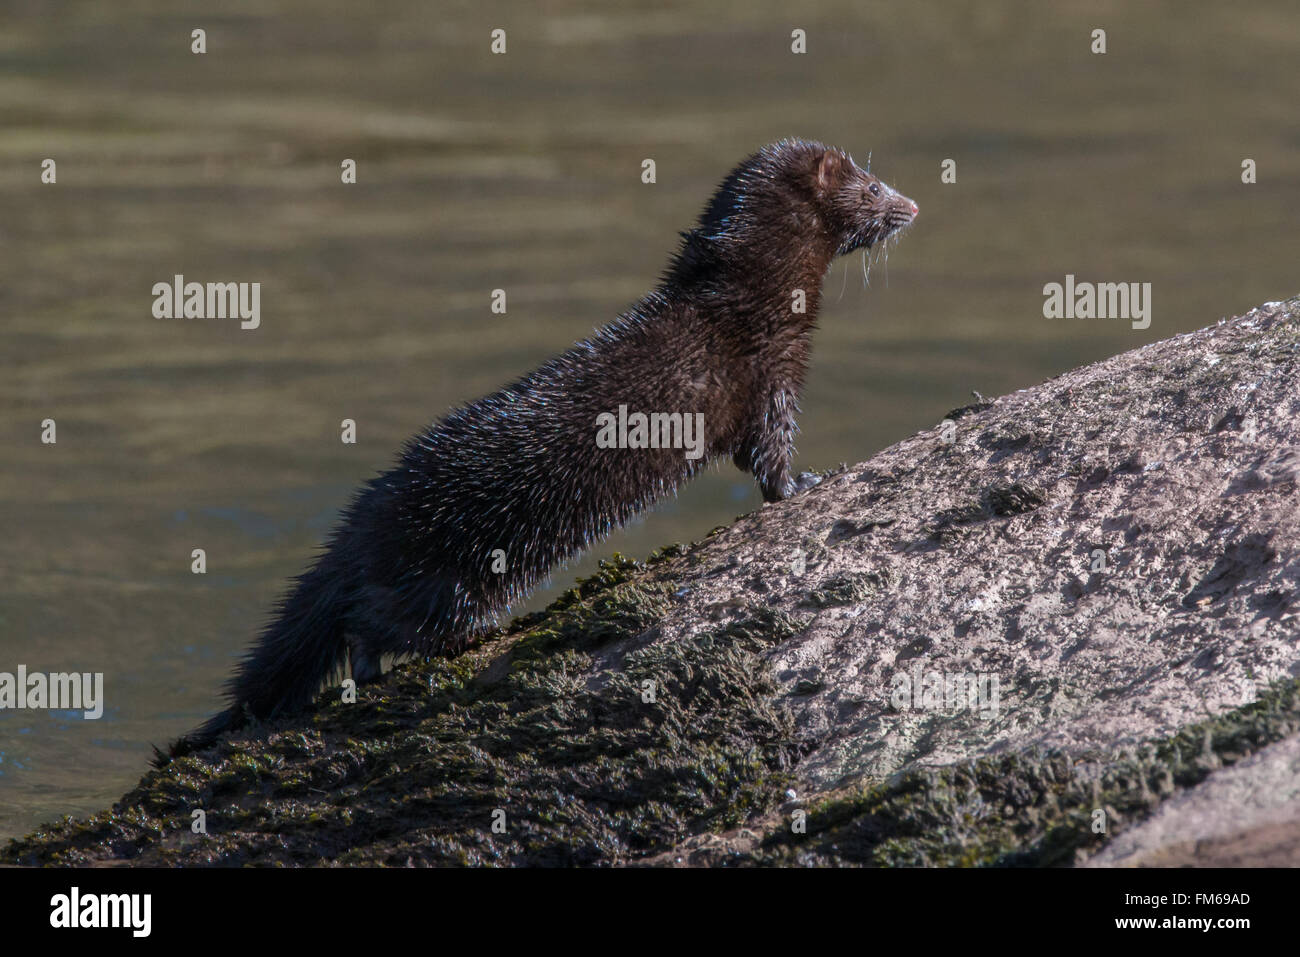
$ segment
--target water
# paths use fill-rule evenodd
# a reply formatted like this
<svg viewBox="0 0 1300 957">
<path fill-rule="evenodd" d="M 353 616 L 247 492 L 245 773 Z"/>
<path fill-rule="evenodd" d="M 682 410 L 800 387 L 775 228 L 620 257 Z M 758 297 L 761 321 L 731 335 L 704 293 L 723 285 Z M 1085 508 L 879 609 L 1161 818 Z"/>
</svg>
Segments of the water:
<svg viewBox="0 0 1300 957">
<path fill-rule="evenodd" d="M 302 569 L 354 485 L 388 464 L 400 441 L 454 404 L 491 391 L 615 316 L 647 289 L 718 179 L 757 145 L 792 134 L 841 144 L 921 205 L 919 222 L 863 282 L 863 261 L 851 256 L 832 270 L 802 420 L 799 467 L 852 462 L 939 420 L 975 389 L 992 396 L 1297 291 L 1300 15 L 1294 4 L 940 3 L 705 4 L 383 4 L 383 18 L 351 3 L 225 3 L 220 13 L 177 13 L 161 2 L 9 4 L 0 24 L 0 315 L 5 323 L 0 398 L 0 670 L 104 671 L 108 705 L 98 723 L 45 712 L 0 712 L 0 835 L 21 833 L 43 820 L 106 807 L 143 773 L 149 742 L 164 743 L 215 709 L 218 687 L 289 576 Z M 560 588 L 614 550 L 642 557 L 663 543 L 691 540 L 760 504 L 753 481 L 728 466 L 717 468 L 554 579 Z M 153 320 L 151 287 L 178 272 L 193 280 L 262 282 L 262 327 L 242 332 L 235 321 Z M 1087 280 L 1152 282 L 1153 324 L 1044 320 L 1042 286 L 1070 273 Z M 488 54 L 491 28 L 507 29 L 507 55 Z M 358 160 L 358 184 L 339 184 L 342 158 Z M 355 447 L 337 440 L 342 418 L 359 423 Z M 508 315 L 488 311 L 493 288 L 508 290 Z M 1109 53 L 1088 52 L 1093 28 L 1107 29 Z M 42 158 L 57 160 L 57 185 L 38 182 Z M 208 54 L 188 52 L 193 28 L 207 29 Z M 808 31 L 808 54 L 788 52 L 794 27 Z M 1240 183 L 1242 158 L 1257 160 L 1259 184 Z M 206 549 L 208 574 L 190 574 L 191 549 Z M 38 441 L 44 418 L 57 420 L 57 446 Z M 940 184 L 940 162 L 957 160 L 957 184 Z M 657 159 L 658 183 L 639 182 L 645 157 Z"/>
</svg>

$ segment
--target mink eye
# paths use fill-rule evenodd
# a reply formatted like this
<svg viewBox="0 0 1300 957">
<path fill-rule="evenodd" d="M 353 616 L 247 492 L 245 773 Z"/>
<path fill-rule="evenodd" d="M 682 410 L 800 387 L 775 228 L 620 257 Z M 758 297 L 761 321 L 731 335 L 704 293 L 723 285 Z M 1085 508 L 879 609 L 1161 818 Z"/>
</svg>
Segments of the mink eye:
<svg viewBox="0 0 1300 957">
<path fill-rule="evenodd" d="M 880 196 L 880 187 L 876 184 L 871 184 L 869 187 L 869 192 L 874 196 Z"/>
</svg>

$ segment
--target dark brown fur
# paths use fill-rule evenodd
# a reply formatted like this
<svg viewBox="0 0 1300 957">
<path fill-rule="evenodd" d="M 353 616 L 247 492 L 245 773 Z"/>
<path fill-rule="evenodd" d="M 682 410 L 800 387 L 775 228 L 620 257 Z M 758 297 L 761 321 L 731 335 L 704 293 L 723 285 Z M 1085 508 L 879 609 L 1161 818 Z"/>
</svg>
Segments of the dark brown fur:
<svg viewBox="0 0 1300 957">
<path fill-rule="evenodd" d="M 804 381 L 823 279 L 835 256 L 877 243 L 913 221 L 916 205 L 856 166 L 846 153 L 817 143 L 790 139 L 762 149 L 727 177 L 671 262 L 658 287 L 611 324 L 504 390 L 464 406 L 409 441 L 397 466 L 360 488 L 313 567 L 302 576 L 226 688 L 230 707 L 172 747 L 173 756 L 207 745 L 228 728 L 304 707 L 347 656 L 358 682 L 376 677 L 382 654 L 456 654 L 563 559 L 570 557 L 677 487 L 713 459 L 725 456 L 756 476 L 766 502 L 781 500 L 801 486 L 791 474 L 797 400 Z M 689 461 L 682 449 L 605 449 L 596 447 L 597 417 L 622 405 L 635 412 L 704 413 L 706 454 Z M 505 550 L 506 572 L 492 572 L 493 551 Z M 795 289 L 806 295 L 806 312 L 793 311 Z"/>
</svg>

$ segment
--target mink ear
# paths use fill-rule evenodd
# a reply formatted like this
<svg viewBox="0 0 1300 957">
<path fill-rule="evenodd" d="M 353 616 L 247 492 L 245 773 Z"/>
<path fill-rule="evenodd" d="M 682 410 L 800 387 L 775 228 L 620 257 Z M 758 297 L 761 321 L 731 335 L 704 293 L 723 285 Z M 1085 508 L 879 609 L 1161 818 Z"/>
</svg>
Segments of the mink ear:
<svg viewBox="0 0 1300 957">
<path fill-rule="evenodd" d="M 841 176 L 843 161 L 841 154 L 834 150 L 827 150 L 823 154 L 818 164 L 818 184 L 820 188 L 827 189 L 837 183 Z"/>
</svg>

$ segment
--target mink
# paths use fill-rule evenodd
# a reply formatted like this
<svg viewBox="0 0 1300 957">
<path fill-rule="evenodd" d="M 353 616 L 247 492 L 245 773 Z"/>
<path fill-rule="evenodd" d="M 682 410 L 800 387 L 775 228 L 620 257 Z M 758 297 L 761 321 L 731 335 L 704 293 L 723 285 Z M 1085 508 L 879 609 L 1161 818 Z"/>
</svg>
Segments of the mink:
<svg viewBox="0 0 1300 957">
<path fill-rule="evenodd" d="M 789 138 L 761 149 L 729 173 L 682 241 L 655 288 L 610 324 L 502 390 L 458 408 L 405 443 L 397 465 L 365 483 L 347 505 L 317 559 L 295 582 L 225 688 L 228 708 L 173 744 L 170 757 L 205 748 L 230 729 L 302 709 L 347 662 L 358 685 L 380 676 L 382 655 L 455 656 L 561 562 L 599 540 L 722 456 L 756 477 L 765 502 L 777 502 L 818 481 L 791 471 L 798 408 L 824 277 L 835 257 L 880 243 L 914 221 L 918 206 L 857 165 L 845 151 L 815 142 Z M 629 428 L 622 448 L 597 438 L 614 416 L 635 422 L 634 414 L 660 414 L 650 430 Z M 672 446 L 677 413 L 704 426 L 696 450 Z"/>
</svg>

